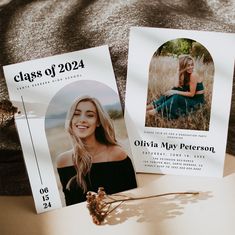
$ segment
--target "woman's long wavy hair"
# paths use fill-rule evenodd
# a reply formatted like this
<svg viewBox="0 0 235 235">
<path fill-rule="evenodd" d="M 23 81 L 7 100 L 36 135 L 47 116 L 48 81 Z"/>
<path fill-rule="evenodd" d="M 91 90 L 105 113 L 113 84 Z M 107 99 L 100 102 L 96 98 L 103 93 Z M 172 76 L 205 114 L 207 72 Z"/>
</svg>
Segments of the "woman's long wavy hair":
<svg viewBox="0 0 235 235">
<path fill-rule="evenodd" d="M 83 192 L 87 192 L 87 185 L 85 179 L 85 177 L 90 171 L 92 163 L 92 156 L 87 150 L 85 143 L 78 137 L 73 133 L 72 126 L 72 121 L 77 105 L 81 102 L 89 101 L 95 105 L 97 113 L 99 126 L 98 125 L 95 131 L 95 136 L 98 141 L 103 144 L 108 145 L 117 145 L 113 124 L 111 119 L 109 115 L 103 108 L 100 102 L 95 98 L 88 96 L 83 96 L 75 100 L 67 114 L 66 122 L 65 123 L 65 127 L 71 138 L 73 147 L 73 162 L 77 173 L 76 178 L 77 182 L 83 190 Z M 72 181 L 72 179 L 68 182 L 67 188 L 69 188 Z"/>
<path fill-rule="evenodd" d="M 189 55 L 182 55 L 180 56 L 179 57 L 179 82 L 178 86 L 181 87 L 189 84 L 190 79 L 190 75 L 187 71 L 187 66 L 190 61 L 192 61 L 194 65 L 194 61 L 193 58 Z"/>
</svg>

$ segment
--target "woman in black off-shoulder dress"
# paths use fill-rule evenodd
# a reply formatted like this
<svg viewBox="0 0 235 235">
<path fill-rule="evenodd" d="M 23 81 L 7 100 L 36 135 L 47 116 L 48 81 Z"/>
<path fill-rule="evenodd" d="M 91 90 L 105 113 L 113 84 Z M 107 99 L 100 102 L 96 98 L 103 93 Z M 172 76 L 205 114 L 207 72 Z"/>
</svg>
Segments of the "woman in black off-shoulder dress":
<svg viewBox="0 0 235 235">
<path fill-rule="evenodd" d="M 134 169 L 131 160 L 124 151 L 117 143 L 112 122 L 109 116 L 104 110 L 99 101 L 95 98 L 84 96 L 75 101 L 67 115 L 65 126 L 72 140 L 73 148 L 59 155 L 57 159 L 57 167 L 65 198 L 66 205 L 70 205 L 81 202 L 86 201 L 86 193 L 89 191 L 97 191 L 99 187 L 103 187 L 108 195 L 137 187 Z"/>
</svg>

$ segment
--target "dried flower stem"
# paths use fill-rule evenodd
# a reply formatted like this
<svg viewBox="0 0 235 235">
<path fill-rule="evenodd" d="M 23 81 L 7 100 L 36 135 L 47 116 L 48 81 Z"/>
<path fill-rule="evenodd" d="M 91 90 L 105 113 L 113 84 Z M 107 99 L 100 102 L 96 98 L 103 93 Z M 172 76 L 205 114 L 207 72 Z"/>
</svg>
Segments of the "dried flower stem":
<svg viewBox="0 0 235 235">
<path fill-rule="evenodd" d="M 107 212 L 107 216 L 109 214 L 116 209 L 123 203 L 125 202 L 123 201 L 120 202 L 120 203 L 109 211 Z M 108 204 L 111 205 L 111 204 L 112 203 Z"/>
<path fill-rule="evenodd" d="M 106 202 L 107 206 L 109 204 L 112 204 L 117 202 L 121 202 L 135 200 L 147 199 L 159 197 L 173 195 L 196 195 L 200 193 L 198 192 L 174 192 L 172 193 L 168 193 L 153 195 L 141 197 L 131 197 L 123 199 L 118 199 L 108 202 Z M 125 196 L 124 194 L 123 196 Z"/>
<path fill-rule="evenodd" d="M 187 195 L 185 194 L 196 195 L 200 193 L 198 192 L 177 192 L 160 194 L 147 196 L 139 197 L 128 197 L 127 195 L 115 194 L 111 196 L 106 194 L 104 190 L 104 188 L 100 187 L 97 193 L 93 192 L 88 192 L 87 195 L 87 207 L 89 210 L 90 214 L 92 217 L 94 223 L 98 225 L 102 223 L 108 215 L 116 209 L 123 203 L 127 201 L 137 200 L 154 198 L 159 197 L 173 195 Z M 116 196 L 122 197 L 126 197 L 125 198 L 119 199 L 115 199 Z M 112 208 L 111 205 L 115 203 L 119 203 L 118 204 Z"/>
</svg>

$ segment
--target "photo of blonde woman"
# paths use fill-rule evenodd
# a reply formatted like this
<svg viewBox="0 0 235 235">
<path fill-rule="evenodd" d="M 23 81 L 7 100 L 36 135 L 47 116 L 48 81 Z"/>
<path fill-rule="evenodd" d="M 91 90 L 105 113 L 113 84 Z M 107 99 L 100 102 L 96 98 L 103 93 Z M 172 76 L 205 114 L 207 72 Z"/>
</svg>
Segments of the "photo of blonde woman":
<svg viewBox="0 0 235 235">
<path fill-rule="evenodd" d="M 65 127 L 71 138 L 73 145 L 72 149 L 69 150 L 60 154 L 57 159 L 57 165 L 58 171 L 66 201 L 66 205 L 69 205 L 84 201 L 86 200 L 86 195 L 87 191 L 97 191 L 100 186 L 104 187 L 107 193 L 111 194 L 134 188 L 136 184 L 134 169 L 131 161 L 126 152 L 118 145 L 115 134 L 112 122 L 109 116 L 102 107 L 99 101 L 95 98 L 87 96 L 83 96 L 76 100 L 71 107 L 67 115 Z"/>
<path fill-rule="evenodd" d="M 66 86 L 55 95 L 49 104 L 45 121 L 45 127 L 49 147 L 60 196 L 64 206 L 67 206 L 85 201 L 87 192 L 92 191 L 97 192 L 99 187 L 103 187 L 108 195 L 131 189 L 137 187 L 134 166 L 127 133 L 123 116 L 123 112 L 118 93 L 105 84 L 94 80 L 80 80 Z"/>
<path fill-rule="evenodd" d="M 213 61 L 208 51 L 201 45 L 199 43 L 189 39 L 177 39 L 169 42 L 160 47 L 153 57 L 150 66 L 148 92 L 148 99 L 146 107 L 146 122 L 145 126 L 188 129 L 201 130 L 209 130 L 210 112 L 214 69 L 213 65 Z"/>
</svg>

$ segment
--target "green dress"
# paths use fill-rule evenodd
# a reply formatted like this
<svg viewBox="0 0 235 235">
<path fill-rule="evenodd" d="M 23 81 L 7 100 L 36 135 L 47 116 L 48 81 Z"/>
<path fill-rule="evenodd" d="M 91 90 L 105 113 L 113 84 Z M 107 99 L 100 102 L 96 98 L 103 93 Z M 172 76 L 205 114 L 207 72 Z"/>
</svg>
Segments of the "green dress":
<svg viewBox="0 0 235 235">
<path fill-rule="evenodd" d="M 205 103 L 204 94 L 197 94 L 192 97 L 188 97 L 177 94 L 175 94 L 171 96 L 162 96 L 158 99 L 153 101 L 152 103 L 157 113 L 161 113 L 162 115 L 168 119 L 176 119 L 179 117 L 187 115 L 192 112 L 196 110 L 202 106 Z M 190 86 L 186 85 L 182 87 L 175 87 L 171 89 L 173 90 L 185 91 L 189 91 L 189 87 Z M 197 84 L 196 91 L 200 91 L 205 89 L 202 82 L 198 83 Z"/>
</svg>

